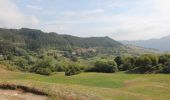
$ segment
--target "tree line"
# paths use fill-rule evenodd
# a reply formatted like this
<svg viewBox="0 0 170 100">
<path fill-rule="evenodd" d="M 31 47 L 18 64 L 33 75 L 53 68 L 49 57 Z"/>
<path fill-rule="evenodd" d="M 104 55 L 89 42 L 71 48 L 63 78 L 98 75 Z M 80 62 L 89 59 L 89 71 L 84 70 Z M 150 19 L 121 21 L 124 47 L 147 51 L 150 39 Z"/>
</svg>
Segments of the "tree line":
<svg viewBox="0 0 170 100">
<path fill-rule="evenodd" d="M 23 51 L 23 55 L 17 56 L 12 55 L 8 55 L 2 60 L 1 58 L 1 62 L 7 62 L 11 65 L 7 67 L 11 70 L 18 70 L 22 71 L 35 73 L 45 75 L 51 75 L 52 73 L 59 72 L 65 72 L 65 75 L 68 76 L 78 74 L 82 72 L 91 72 L 110 73 L 114 73 L 120 71 L 122 71 L 126 73 L 135 73 L 142 74 L 161 73 L 170 73 L 170 55 L 168 54 L 160 55 L 146 54 L 138 56 L 118 56 L 112 59 L 104 59 L 106 58 L 101 59 L 97 59 L 91 63 L 87 65 L 88 64 L 81 63 L 79 58 L 76 58 L 76 60 L 72 60 L 73 58 L 70 59 L 63 57 L 58 58 L 54 57 L 50 57 L 46 55 L 40 55 L 44 53 L 36 54 L 24 54 L 27 53 Z"/>
</svg>

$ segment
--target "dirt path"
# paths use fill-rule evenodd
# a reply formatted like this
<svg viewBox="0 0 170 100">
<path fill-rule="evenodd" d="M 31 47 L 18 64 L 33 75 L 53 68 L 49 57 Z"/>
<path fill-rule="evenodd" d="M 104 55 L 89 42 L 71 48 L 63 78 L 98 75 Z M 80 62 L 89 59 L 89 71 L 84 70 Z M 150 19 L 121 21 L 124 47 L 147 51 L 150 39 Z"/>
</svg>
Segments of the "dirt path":
<svg viewBox="0 0 170 100">
<path fill-rule="evenodd" d="M 0 100 L 46 100 L 47 98 L 47 96 L 38 95 L 30 93 L 26 93 L 18 90 L 4 90 L 0 89 Z"/>
</svg>

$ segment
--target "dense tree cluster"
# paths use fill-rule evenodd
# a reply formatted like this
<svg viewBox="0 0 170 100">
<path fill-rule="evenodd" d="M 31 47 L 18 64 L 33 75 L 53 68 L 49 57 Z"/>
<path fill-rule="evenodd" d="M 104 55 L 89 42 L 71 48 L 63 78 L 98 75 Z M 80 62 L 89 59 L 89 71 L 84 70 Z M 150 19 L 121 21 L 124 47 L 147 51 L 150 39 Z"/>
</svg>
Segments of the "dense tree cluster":
<svg viewBox="0 0 170 100">
<path fill-rule="evenodd" d="M 63 57 L 57 58 L 50 56 L 41 54 L 32 54 L 22 53 L 24 54 L 17 55 L 13 55 L 11 54 L 4 57 L 4 60 L 1 60 L 1 62 L 5 61 L 7 63 L 11 65 L 11 67 L 9 66 L 7 67 L 11 70 L 19 70 L 27 72 L 31 72 L 44 75 L 50 75 L 54 72 L 65 72 L 65 76 L 69 76 L 78 74 L 83 71 L 90 72 L 112 73 L 114 73 L 118 71 L 123 71 L 129 73 L 138 73 L 142 74 L 149 73 L 170 73 L 170 55 L 167 54 L 163 55 L 158 55 L 148 54 L 137 56 L 118 56 L 114 58 L 113 58 L 101 57 L 101 59 L 96 59 L 92 62 L 91 63 L 87 62 L 86 63 L 79 58 L 74 58 L 70 59 Z"/>
<path fill-rule="evenodd" d="M 159 56 L 150 54 L 144 54 L 146 55 L 141 55 L 138 57 L 127 57 L 119 56 L 115 58 L 116 63 L 117 62 L 119 70 L 126 71 L 130 73 L 168 73 L 170 72 L 169 69 L 170 67 L 168 63 L 170 63 L 168 59 L 170 59 L 170 56 L 168 55 L 163 55 Z"/>
</svg>

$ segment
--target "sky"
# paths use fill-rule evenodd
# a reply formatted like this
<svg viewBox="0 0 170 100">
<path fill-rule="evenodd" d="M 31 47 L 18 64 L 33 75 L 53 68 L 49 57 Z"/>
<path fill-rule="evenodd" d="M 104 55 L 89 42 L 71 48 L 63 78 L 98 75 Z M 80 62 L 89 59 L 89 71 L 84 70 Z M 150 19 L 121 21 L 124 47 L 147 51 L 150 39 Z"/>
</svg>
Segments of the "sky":
<svg viewBox="0 0 170 100">
<path fill-rule="evenodd" d="M 36 29 L 40 29 L 46 32 L 55 32 L 61 34 L 68 34 L 82 37 L 101 36 L 108 36 L 116 40 L 144 40 L 154 38 L 159 38 L 170 35 L 170 0 L 0 0 L 0 28 L 20 28 L 24 27 Z"/>
</svg>

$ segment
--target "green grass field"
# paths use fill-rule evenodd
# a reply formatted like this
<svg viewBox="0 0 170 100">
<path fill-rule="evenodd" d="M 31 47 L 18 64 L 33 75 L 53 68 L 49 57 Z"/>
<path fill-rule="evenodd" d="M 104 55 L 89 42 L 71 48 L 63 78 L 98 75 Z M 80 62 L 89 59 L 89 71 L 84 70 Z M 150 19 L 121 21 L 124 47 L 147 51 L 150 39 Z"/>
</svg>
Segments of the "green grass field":
<svg viewBox="0 0 170 100">
<path fill-rule="evenodd" d="M 40 88 L 51 93 L 56 93 L 67 96 L 70 96 L 70 98 L 74 98 L 74 97 L 83 99 L 88 100 L 92 99 L 93 100 L 124 100 L 170 100 L 170 75 L 162 74 L 132 74 L 118 73 L 114 74 L 92 73 L 82 73 L 78 75 L 68 77 L 64 76 L 64 73 L 57 73 L 51 76 L 45 76 L 34 74 L 17 72 L 13 72 L 2 70 L 0 72 L 0 81 L 1 83 L 8 82 L 18 84 L 25 84 L 34 87 Z"/>
</svg>

